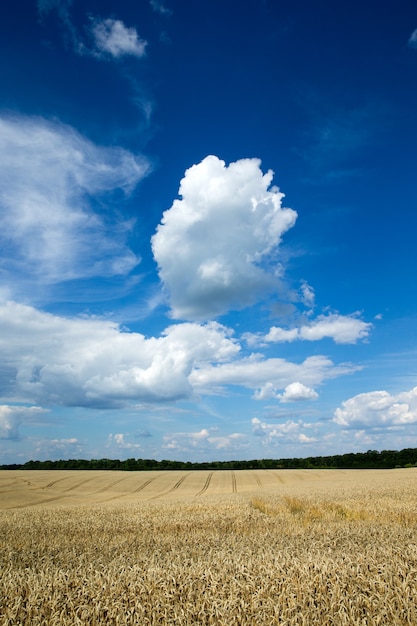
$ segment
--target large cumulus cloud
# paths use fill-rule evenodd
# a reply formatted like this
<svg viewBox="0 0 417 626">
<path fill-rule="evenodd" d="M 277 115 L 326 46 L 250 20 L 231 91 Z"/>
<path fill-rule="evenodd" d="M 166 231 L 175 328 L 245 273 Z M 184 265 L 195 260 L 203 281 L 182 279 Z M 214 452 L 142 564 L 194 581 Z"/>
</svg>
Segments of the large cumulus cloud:
<svg viewBox="0 0 417 626">
<path fill-rule="evenodd" d="M 270 187 L 274 172 L 262 173 L 259 159 L 243 159 L 226 166 L 225 162 L 214 156 L 208 156 L 200 163 L 187 170 L 181 182 L 179 192 L 181 198 L 174 201 L 170 209 L 165 212 L 152 242 L 154 256 L 158 264 L 160 277 L 168 290 L 174 318 L 201 320 L 250 305 L 276 287 L 279 266 L 274 256 L 283 234 L 294 225 L 297 215 L 294 210 L 280 206 L 283 196 L 276 187 Z"/>
<path fill-rule="evenodd" d="M 97 407 L 122 406 L 129 402 L 174 400 L 192 395 L 193 389 L 188 379 L 192 369 L 208 362 L 220 362 L 233 358 L 240 349 L 228 330 L 214 322 L 204 325 L 189 323 L 171 325 L 161 336 L 147 338 L 139 333 L 123 332 L 116 323 L 97 319 L 70 319 L 42 312 L 31 307 L 11 302 L 0 305 L 0 348 L 2 355 L 5 380 L 15 377 L 15 394 L 25 401 L 36 401 L 41 404 L 91 406 Z"/>
<path fill-rule="evenodd" d="M 376 429 L 381 428 L 400 427 L 417 423 L 417 386 L 409 391 L 398 393 L 393 395 L 384 390 L 367 392 L 359 394 L 343 402 L 341 407 L 337 408 L 334 415 L 334 422 L 342 427 L 353 428 Z"/>
<path fill-rule="evenodd" d="M 241 346 L 230 329 L 216 322 L 203 323 L 187 322 L 170 325 L 160 336 L 147 337 L 139 333 L 126 331 L 114 322 L 92 318 L 67 318 L 40 311 L 33 307 L 9 301 L 0 304 L 0 349 L 2 356 L 2 376 L 0 380 L 0 394 L 15 398 L 17 402 L 35 403 L 46 406 L 78 406 L 102 408 L 132 406 L 139 402 L 159 403 L 189 398 L 197 394 L 223 394 L 230 384 L 254 391 L 256 399 L 276 398 L 285 401 L 296 401 L 316 398 L 313 387 L 329 379 L 355 371 L 352 365 L 336 365 L 327 357 L 316 355 L 296 364 L 279 358 L 265 359 L 262 355 L 240 356 Z M 278 391 L 285 391 L 282 397 Z"/>
</svg>

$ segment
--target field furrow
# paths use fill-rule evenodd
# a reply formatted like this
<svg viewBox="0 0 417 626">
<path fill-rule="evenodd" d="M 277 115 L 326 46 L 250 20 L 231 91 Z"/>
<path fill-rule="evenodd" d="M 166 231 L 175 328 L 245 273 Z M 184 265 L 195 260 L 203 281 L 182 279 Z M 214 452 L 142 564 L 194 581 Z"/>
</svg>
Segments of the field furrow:
<svg viewBox="0 0 417 626">
<path fill-rule="evenodd" d="M 204 494 L 207 490 L 208 489 L 213 476 L 213 472 L 210 472 L 207 477 L 205 482 L 202 488 L 196 495 L 196 496 L 200 496 Z"/>
<path fill-rule="evenodd" d="M 233 471 L 231 475 L 232 485 L 232 491 L 233 493 L 237 493 L 237 484 L 236 475 Z"/>
<path fill-rule="evenodd" d="M 110 490 L 117 485 L 128 480 L 129 476 L 123 476 L 123 477 L 111 482 L 100 489 L 95 493 L 102 493 Z"/>
<path fill-rule="evenodd" d="M 138 493 L 143 490 L 147 487 L 154 481 L 159 477 L 157 476 L 154 477 L 147 480 L 143 483 L 133 490 L 133 493 Z"/>
</svg>

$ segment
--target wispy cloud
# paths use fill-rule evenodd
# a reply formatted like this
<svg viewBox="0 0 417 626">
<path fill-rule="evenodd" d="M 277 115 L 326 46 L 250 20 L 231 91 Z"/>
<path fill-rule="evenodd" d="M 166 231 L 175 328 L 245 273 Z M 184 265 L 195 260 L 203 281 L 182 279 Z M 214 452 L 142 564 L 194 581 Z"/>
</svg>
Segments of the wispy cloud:
<svg viewBox="0 0 417 626">
<path fill-rule="evenodd" d="M 378 141 L 381 136 L 382 121 L 387 116 L 383 104 L 377 101 L 372 101 L 348 104 L 329 94 L 325 98 L 322 93 L 307 92 L 307 96 L 303 91 L 303 106 L 310 121 L 308 129 L 300 136 L 303 145 L 297 150 L 310 167 L 313 176 L 310 181 L 315 182 L 324 178 L 330 182 L 358 174 L 359 170 L 357 157 Z"/>
<path fill-rule="evenodd" d="M 168 17 L 173 13 L 171 9 L 165 6 L 164 3 L 159 0 L 150 0 L 149 4 L 153 10 L 161 15 Z"/>
<path fill-rule="evenodd" d="M 72 0 L 38 0 L 37 5 L 40 18 L 42 22 L 50 13 L 54 12 L 63 26 L 75 53 L 82 55 L 92 55 L 98 58 L 120 58 L 126 56 L 143 57 L 146 53 L 147 41 L 141 38 L 134 27 L 128 27 L 120 19 L 107 18 L 103 19 L 98 17 L 90 18 L 90 25 L 86 30 L 93 38 L 93 46 L 89 45 L 75 25 L 71 15 Z M 164 10 L 163 5 L 156 2 L 154 9 L 163 14 Z"/>
<path fill-rule="evenodd" d="M 55 10 L 63 21 L 68 22 L 70 21 L 69 15 L 73 0 L 37 0 L 37 5 L 39 14 L 41 18 L 42 18 L 49 14 L 53 10 Z"/>
<path fill-rule="evenodd" d="M 179 194 L 183 199 L 174 201 L 170 209 L 165 212 L 152 241 L 153 253 L 159 267 L 159 274 L 168 292 L 174 318 L 188 319 L 208 319 L 232 309 L 240 309 L 251 304 L 278 287 L 279 266 L 275 258 L 283 234 L 294 225 L 297 215 L 296 211 L 280 206 L 284 195 L 275 187 L 270 187 L 273 176 L 272 170 L 263 175 L 259 159 L 243 159 L 226 166 L 225 162 L 214 156 L 209 156 L 200 163 L 187 170 L 180 186 Z"/>
<path fill-rule="evenodd" d="M 205 393 L 219 392 L 219 388 L 225 385 L 238 385 L 254 390 L 254 398 L 259 400 L 273 397 L 296 381 L 307 387 L 314 387 L 327 380 L 358 371 L 361 367 L 350 364 L 336 365 L 327 357 L 320 355 L 310 356 L 300 363 L 291 362 L 280 358 L 265 358 L 260 355 L 252 355 L 252 356 L 217 365 L 205 364 L 192 372 L 190 376 L 190 381 L 198 392 Z"/>
<path fill-rule="evenodd" d="M 118 188 L 127 196 L 150 169 L 148 161 L 121 148 L 97 146 L 68 126 L 40 118 L 18 116 L 4 117 L 0 117 L 0 239 L 2 251 L 0 257 L 4 279 L 12 291 L 20 274 L 35 277 L 40 283 L 53 283 L 81 277 L 108 276 L 129 273 L 141 260 L 125 243 L 133 223 L 119 218 L 112 195 Z"/>
<path fill-rule="evenodd" d="M 131 27 L 126 27 L 122 21 L 108 18 L 102 20 L 97 18 L 93 20 L 91 30 L 94 40 L 94 46 L 93 53 L 99 56 L 110 56 L 114 58 L 119 58 L 125 56 L 130 56 L 143 57 L 146 52 L 147 42 L 140 38 L 135 28 Z"/>
<path fill-rule="evenodd" d="M 408 41 L 408 43 L 409 47 L 413 48 L 417 48 L 417 29 L 415 29 L 412 33 Z"/>
<path fill-rule="evenodd" d="M 42 24 L 51 13 L 55 13 L 64 30 L 64 38 L 68 47 L 72 48 L 77 54 L 83 54 L 84 45 L 80 39 L 79 34 L 71 16 L 71 8 L 74 0 L 37 0 L 38 13 Z"/>
</svg>

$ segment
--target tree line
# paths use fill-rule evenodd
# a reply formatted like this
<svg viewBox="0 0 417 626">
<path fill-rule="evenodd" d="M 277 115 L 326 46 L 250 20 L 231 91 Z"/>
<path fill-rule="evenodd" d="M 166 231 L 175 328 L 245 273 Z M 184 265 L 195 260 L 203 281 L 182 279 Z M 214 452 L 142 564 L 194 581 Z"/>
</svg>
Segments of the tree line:
<svg viewBox="0 0 417 626">
<path fill-rule="evenodd" d="M 361 453 L 361 452 L 327 456 L 316 456 L 303 458 L 265 459 L 199 462 L 145 459 L 129 458 L 125 460 L 103 458 L 99 459 L 89 459 L 45 460 L 31 460 L 23 464 L 6 464 L 0 465 L 0 469 L 13 470 L 111 470 L 134 471 L 169 470 L 213 470 L 274 469 L 390 469 L 398 467 L 417 467 L 417 448 L 406 448 L 400 451 L 385 450 L 381 451 L 371 450 Z"/>
</svg>

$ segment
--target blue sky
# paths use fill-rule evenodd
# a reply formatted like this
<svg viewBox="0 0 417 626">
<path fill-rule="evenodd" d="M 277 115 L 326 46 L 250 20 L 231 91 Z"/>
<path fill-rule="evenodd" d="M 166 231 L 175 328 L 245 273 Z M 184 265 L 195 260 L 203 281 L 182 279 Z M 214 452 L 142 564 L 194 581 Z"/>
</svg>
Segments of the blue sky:
<svg viewBox="0 0 417 626">
<path fill-rule="evenodd" d="M 1 23 L 0 112 L 0 462 L 9 463 L 52 458 L 163 458 L 195 461 L 324 455 L 344 452 L 417 447 L 416 149 L 417 115 L 417 4 L 404 0 L 396 4 L 354 0 L 350 3 L 256 0 L 186 0 L 26 0 L 16 3 L 5 1 Z"/>
</svg>

